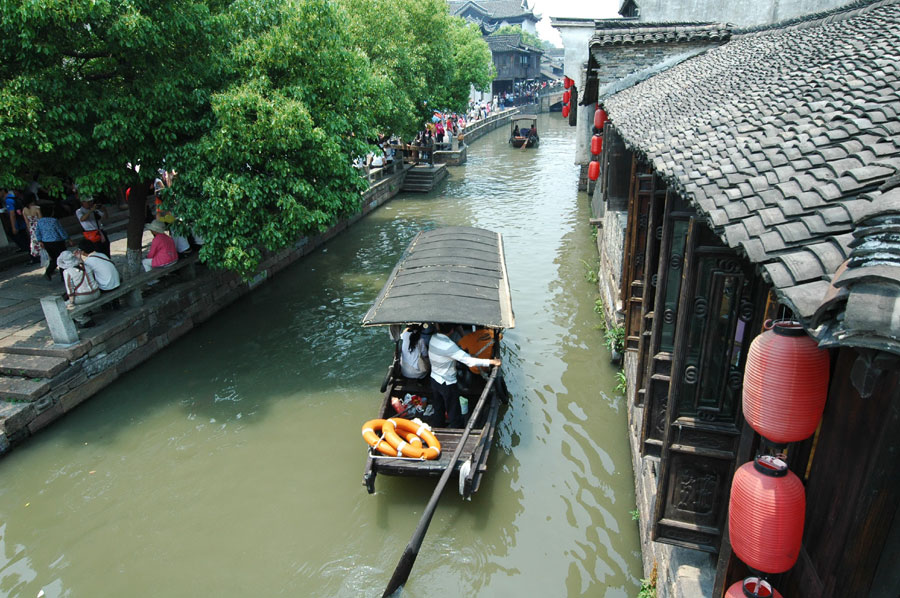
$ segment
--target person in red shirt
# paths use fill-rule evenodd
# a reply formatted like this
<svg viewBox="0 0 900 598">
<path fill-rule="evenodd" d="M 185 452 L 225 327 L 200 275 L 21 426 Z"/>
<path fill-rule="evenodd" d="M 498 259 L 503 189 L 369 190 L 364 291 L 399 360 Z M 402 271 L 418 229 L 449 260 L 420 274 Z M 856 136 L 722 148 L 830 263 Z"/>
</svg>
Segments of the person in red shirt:
<svg viewBox="0 0 900 598">
<path fill-rule="evenodd" d="M 154 237 L 150 247 L 147 258 L 142 260 L 144 270 L 148 272 L 153 268 L 159 268 L 168 266 L 173 264 L 179 260 L 174 241 L 166 232 L 166 224 L 159 220 L 154 220 L 147 227 Z"/>
</svg>

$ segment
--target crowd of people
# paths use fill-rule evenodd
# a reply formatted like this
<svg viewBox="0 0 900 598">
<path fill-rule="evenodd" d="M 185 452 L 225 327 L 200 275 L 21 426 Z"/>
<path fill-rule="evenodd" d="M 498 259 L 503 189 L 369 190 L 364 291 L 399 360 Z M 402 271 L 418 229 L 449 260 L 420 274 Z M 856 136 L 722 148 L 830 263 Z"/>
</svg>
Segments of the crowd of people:
<svg viewBox="0 0 900 598">
<path fill-rule="evenodd" d="M 3 191 L 2 221 L 7 237 L 17 246 L 18 250 L 29 254 L 31 264 L 41 264 L 44 277 L 51 282 L 58 268 L 64 288 L 63 298 L 69 306 L 91 303 L 105 293 L 113 291 L 120 286 L 122 279 L 112 258 L 110 239 L 104 227 L 107 211 L 88 195 L 80 196 L 76 185 L 70 184 L 65 186 L 65 199 L 54 199 L 47 196 L 39 186 L 35 176 L 33 184 L 24 189 L 8 189 Z M 161 169 L 153 183 L 153 207 L 148 205 L 145 225 L 153 238 L 142 266 L 145 271 L 172 266 L 204 242 L 198 235 L 170 235 L 169 226 L 177 220 L 171 212 L 163 208 L 162 191 L 173 184 L 174 174 Z M 61 220 L 72 215 L 81 229 L 81 239 L 71 238 Z M 74 318 L 77 325 L 89 327 L 95 324 L 89 314 Z M 103 305 L 103 309 L 116 309 L 119 301 L 111 301 Z M 124 192 L 126 202 L 131 199 L 131 188 Z"/>
<path fill-rule="evenodd" d="M 443 150 L 448 151 L 459 149 L 466 127 L 486 118 L 498 110 L 498 97 L 494 97 L 492 102 L 470 100 L 466 113 L 446 111 L 434 111 L 429 121 L 425 123 L 412 139 L 406 141 L 398 135 L 381 135 L 373 144 L 373 149 L 364 157 L 357 157 L 354 161 L 353 165 L 364 174 L 368 174 L 375 169 L 386 167 L 401 159 L 407 163 L 414 164 L 425 163 L 434 165 L 434 152 Z"/>
</svg>

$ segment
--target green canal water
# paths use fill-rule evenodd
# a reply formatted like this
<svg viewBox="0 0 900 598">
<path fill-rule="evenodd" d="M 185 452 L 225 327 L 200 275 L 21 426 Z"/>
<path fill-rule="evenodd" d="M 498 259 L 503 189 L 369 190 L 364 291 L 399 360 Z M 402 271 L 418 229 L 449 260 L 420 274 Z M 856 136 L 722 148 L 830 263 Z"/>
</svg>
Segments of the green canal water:
<svg viewBox="0 0 900 598">
<path fill-rule="evenodd" d="M 512 398 L 501 419 L 484 484 L 471 501 L 462 501 L 452 483 L 444 492 L 403 597 L 507 597 L 511 596 L 633 598 L 638 592 L 641 563 L 626 426 L 625 399 L 618 393 L 594 314 L 595 286 L 585 274 L 597 258 L 590 232 L 587 196 L 577 190 L 573 132 L 557 114 L 540 116 L 541 146 L 536 150 L 513 150 L 502 127 L 470 146 L 469 159 L 430 195 L 401 195 L 186 336 L 0 460 L 0 596 L 59 597 L 237 597 L 258 596 L 379 597 L 431 494 L 434 480 L 377 477 L 375 495 L 368 495 L 360 482 L 366 454 L 359 427 L 376 413 L 381 382 L 393 349 L 384 329 L 362 329 L 358 324 L 408 242 L 418 229 L 449 225 L 475 225 L 503 233 L 517 326 L 504 336 L 504 368 Z"/>
</svg>

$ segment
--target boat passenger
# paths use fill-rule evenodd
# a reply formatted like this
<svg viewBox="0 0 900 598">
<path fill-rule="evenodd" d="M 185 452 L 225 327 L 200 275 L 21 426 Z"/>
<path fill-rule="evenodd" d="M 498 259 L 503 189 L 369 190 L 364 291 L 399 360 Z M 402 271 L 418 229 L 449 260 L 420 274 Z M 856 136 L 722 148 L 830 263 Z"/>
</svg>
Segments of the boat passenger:
<svg viewBox="0 0 900 598">
<path fill-rule="evenodd" d="M 420 325 L 414 324 L 404 329 L 400 336 L 400 360 L 401 372 L 404 377 L 411 379 L 422 379 L 426 377 L 431 369 L 428 360 L 428 350 L 427 339 Z"/>
<path fill-rule="evenodd" d="M 437 331 L 431 338 L 428 355 L 431 365 L 432 404 L 435 410 L 433 426 L 459 428 L 465 426 L 460 407 L 456 373 L 456 360 L 472 367 L 500 366 L 501 360 L 496 358 L 484 359 L 472 357 L 447 336 L 453 329 L 453 325 L 440 323 L 436 325 Z"/>
<path fill-rule="evenodd" d="M 520 131 L 518 125 L 515 125 L 512 133 L 514 137 L 519 137 L 520 135 Z"/>
</svg>

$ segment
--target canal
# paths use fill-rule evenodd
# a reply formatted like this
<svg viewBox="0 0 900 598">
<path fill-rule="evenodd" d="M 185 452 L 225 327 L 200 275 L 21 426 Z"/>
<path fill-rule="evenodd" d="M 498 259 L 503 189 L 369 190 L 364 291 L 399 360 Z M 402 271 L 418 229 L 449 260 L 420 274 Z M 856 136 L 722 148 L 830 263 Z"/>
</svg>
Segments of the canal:
<svg viewBox="0 0 900 598">
<path fill-rule="evenodd" d="M 360 482 L 366 454 L 359 427 L 376 413 L 381 382 L 393 349 L 384 329 L 362 329 L 358 324 L 408 242 L 419 229 L 447 225 L 474 225 L 503 233 L 517 326 L 504 336 L 504 368 L 512 398 L 502 418 L 484 482 L 472 501 L 462 501 L 451 482 L 443 495 L 403 597 L 524 596 L 631 598 L 637 596 L 641 566 L 624 398 L 617 391 L 594 310 L 596 255 L 588 221 L 588 198 L 577 190 L 573 132 L 557 114 L 539 116 L 540 148 L 516 151 L 506 144 L 506 127 L 488 134 L 469 148 L 469 159 L 430 195 L 401 195 L 186 336 L 0 460 L 0 595 L 36 597 L 169 596 L 380 596 L 430 496 L 434 481 L 378 476 L 375 495 L 368 495 Z"/>
</svg>

